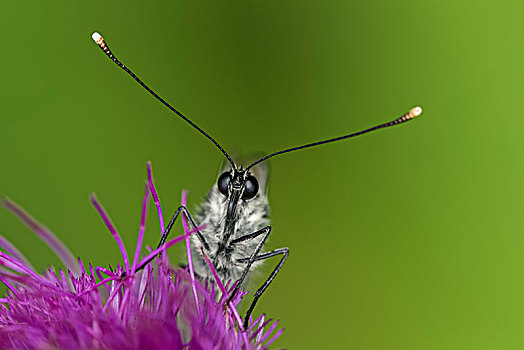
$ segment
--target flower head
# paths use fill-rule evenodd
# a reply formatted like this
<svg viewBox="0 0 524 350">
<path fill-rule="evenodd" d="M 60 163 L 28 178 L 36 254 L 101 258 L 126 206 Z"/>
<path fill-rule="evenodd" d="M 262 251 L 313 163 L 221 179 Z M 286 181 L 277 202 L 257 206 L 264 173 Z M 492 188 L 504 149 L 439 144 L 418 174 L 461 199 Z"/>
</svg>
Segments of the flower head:
<svg viewBox="0 0 524 350">
<path fill-rule="evenodd" d="M 148 180 L 142 206 L 141 221 L 136 248 L 131 260 L 116 229 L 98 200 L 92 195 L 91 200 L 117 243 L 122 255 L 122 263 L 113 269 L 89 264 L 87 269 L 50 230 L 39 223 L 12 201 L 3 199 L 3 205 L 11 211 L 49 245 L 67 267 L 67 271 L 50 268 L 43 274 L 37 273 L 26 258 L 6 239 L 0 236 L 0 245 L 5 252 L 0 251 L 0 280 L 7 288 L 7 295 L 0 299 L 0 349 L 222 349 L 266 349 L 284 330 L 275 331 L 278 322 L 265 319 L 264 315 L 253 321 L 248 329 L 243 329 L 241 319 L 236 308 L 247 292 L 238 293 L 228 304 L 229 293 L 233 286 L 228 283 L 224 285 L 217 277 L 216 284 L 205 285 L 198 281 L 193 274 L 190 250 L 188 250 L 188 269 L 172 268 L 166 254 L 158 255 L 173 245 L 184 240 L 189 248 L 189 238 L 192 233 L 184 224 L 185 234 L 175 238 L 141 258 L 140 254 L 145 228 L 145 221 L 151 192 L 157 209 L 161 232 L 164 233 L 164 222 L 159 199 L 152 180 L 150 164 L 148 164 Z M 213 265 L 208 261 L 209 267 L 216 276 Z M 152 258 L 151 263 L 141 267 Z"/>
</svg>

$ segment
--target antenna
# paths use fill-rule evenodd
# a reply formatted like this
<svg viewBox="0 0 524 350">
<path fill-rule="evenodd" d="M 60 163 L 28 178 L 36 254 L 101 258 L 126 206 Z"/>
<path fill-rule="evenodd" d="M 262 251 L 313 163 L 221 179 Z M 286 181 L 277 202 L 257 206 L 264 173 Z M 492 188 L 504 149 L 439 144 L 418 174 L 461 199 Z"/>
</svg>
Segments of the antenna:
<svg viewBox="0 0 524 350">
<path fill-rule="evenodd" d="M 223 148 L 208 134 L 194 123 L 173 107 L 162 98 L 158 95 L 150 88 L 137 76 L 122 63 L 117 59 L 109 48 L 102 36 L 97 32 L 92 33 L 92 38 L 95 42 L 102 50 L 115 64 L 121 68 L 127 73 L 139 84 L 152 95 L 163 104 L 168 108 L 175 113 L 203 135 L 207 138 L 224 154 L 227 159 L 231 164 L 233 169 L 236 170 L 235 164 L 231 158 Z"/>
<path fill-rule="evenodd" d="M 311 143 L 296 147 L 285 149 L 268 155 L 254 162 L 247 167 L 246 170 L 247 171 L 254 166 L 268 159 L 281 154 L 303 149 L 324 144 L 338 141 L 350 138 L 368 133 L 372 131 L 397 125 L 405 122 L 417 117 L 421 115 L 422 111 L 422 107 L 414 107 L 406 113 L 400 117 L 390 122 L 379 125 L 357 132 L 338 137 L 316 142 Z"/>
</svg>

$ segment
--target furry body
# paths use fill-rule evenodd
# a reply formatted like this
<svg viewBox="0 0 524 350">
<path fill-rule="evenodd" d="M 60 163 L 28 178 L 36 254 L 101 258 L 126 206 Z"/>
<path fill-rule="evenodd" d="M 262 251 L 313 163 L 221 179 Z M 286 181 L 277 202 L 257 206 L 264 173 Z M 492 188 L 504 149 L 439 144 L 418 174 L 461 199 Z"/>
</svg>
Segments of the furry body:
<svg viewBox="0 0 524 350">
<path fill-rule="evenodd" d="M 234 219 L 228 228 L 226 221 L 226 215 L 228 208 L 228 198 L 220 193 L 216 184 L 210 189 L 195 218 L 198 225 L 207 225 L 201 232 L 209 247 L 205 252 L 212 262 L 221 280 L 225 282 L 231 280 L 235 281 L 239 279 L 247 266 L 247 262 L 242 262 L 238 260 L 250 257 L 262 239 L 262 235 L 242 242 L 230 243 L 234 240 L 270 225 L 267 191 L 267 167 L 261 166 L 254 172 L 261 185 L 261 190 L 254 198 L 247 200 L 240 199 L 235 209 Z M 195 273 L 204 280 L 213 280 L 213 276 L 202 255 L 201 244 L 197 236 L 193 235 L 191 240 Z M 252 268 L 258 266 L 261 262 L 254 262 Z"/>
</svg>

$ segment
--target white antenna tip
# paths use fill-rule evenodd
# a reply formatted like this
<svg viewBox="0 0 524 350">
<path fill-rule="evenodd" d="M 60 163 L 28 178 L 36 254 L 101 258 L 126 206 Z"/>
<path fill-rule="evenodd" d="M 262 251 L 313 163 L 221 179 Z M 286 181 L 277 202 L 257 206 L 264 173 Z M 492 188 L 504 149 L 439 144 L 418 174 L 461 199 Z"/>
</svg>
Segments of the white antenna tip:
<svg viewBox="0 0 524 350">
<path fill-rule="evenodd" d="M 103 39 L 101 35 L 97 32 L 95 32 L 92 34 L 92 38 L 95 42 L 95 43 L 99 44 Z"/>
<path fill-rule="evenodd" d="M 422 113 L 422 108 L 418 106 L 413 108 L 409 111 L 409 114 L 412 119 L 413 118 L 420 116 Z"/>
</svg>

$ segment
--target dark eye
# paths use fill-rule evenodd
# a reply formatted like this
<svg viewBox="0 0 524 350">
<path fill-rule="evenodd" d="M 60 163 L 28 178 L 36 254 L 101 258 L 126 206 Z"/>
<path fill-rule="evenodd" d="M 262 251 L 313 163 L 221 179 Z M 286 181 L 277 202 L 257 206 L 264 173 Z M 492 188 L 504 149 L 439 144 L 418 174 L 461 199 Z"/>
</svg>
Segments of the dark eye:
<svg viewBox="0 0 524 350">
<path fill-rule="evenodd" d="M 221 175 L 217 181 L 217 185 L 220 192 L 225 196 L 229 195 L 228 194 L 228 187 L 231 179 L 230 172 L 226 172 L 222 174 Z"/>
<path fill-rule="evenodd" d="M 258 182 L 254 176 L 249 176 L 246 180 L 244 192 L 242 198 L 245 200 L 253 198 L 258 192 L 259 188 L 259 186 Z"/>
</svg>

